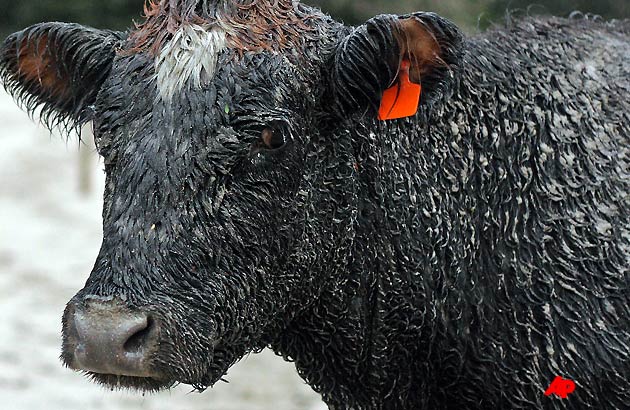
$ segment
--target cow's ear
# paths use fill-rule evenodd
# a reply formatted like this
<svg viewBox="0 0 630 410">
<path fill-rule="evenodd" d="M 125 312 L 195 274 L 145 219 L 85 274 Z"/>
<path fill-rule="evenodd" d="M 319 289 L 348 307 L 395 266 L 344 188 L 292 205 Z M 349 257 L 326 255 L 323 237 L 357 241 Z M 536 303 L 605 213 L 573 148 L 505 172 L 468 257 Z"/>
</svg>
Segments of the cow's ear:
<svg viewBox="0 0 630 410">
<path fill-rule="evenodd" d="M 346 116 L 358 111 L 363 112 L 368 111 L 375 116 L 382 110 L 383 95 L 386 90 L 396 87 L 404 74 L 405 66 L 409 67 L 409 82 L 421 85 L 420 105 L 430 103 L 452 80 L 462 58 L 463 36 L 459 29 L 451 22 L 433 13 L 419 13 L 407 15 L 380 15 L 355 28 L 346 36 L 340 40 L 329 62 L 329 82 L 330 88 L 327 97 L 332 97 L 334 104 L 328 104 L 339 113 Z"/>
<path fill-rule="evenodd" d="M 69 125 L 80 125 L 91 119 L 91 106 L 94 102 L 99 90 L 110 71 L 116 50 L 122 39 L 122 33 L 93 29 L 76 24 L 60 23 L 41 23 L 9 36 L 0 47 L 0 78 L 6 90 L 31 113 L 41 106 L 42 110 L 40 116 L 43 122 L 50 127 L 60 124 Z"/>
</svg>

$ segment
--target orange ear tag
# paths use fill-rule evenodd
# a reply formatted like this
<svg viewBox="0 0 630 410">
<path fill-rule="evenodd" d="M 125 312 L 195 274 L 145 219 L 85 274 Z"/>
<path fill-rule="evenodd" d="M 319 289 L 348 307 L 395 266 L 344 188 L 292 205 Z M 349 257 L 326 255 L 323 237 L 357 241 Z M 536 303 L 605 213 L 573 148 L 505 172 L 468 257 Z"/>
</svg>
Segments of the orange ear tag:
<svg viewBox="0 0 630 410">
<path fill-rule="evenodd" d="M 378 116 L 378 120 L 389 120 L 413 116 L 417 113 L 421 94 L 421 84 L 411 83 L 409 75 L 410 64 L 409 60 L 403 60 L 400 69 L 396 84 L 384 91 L 382 98 Z"/>
</svg>

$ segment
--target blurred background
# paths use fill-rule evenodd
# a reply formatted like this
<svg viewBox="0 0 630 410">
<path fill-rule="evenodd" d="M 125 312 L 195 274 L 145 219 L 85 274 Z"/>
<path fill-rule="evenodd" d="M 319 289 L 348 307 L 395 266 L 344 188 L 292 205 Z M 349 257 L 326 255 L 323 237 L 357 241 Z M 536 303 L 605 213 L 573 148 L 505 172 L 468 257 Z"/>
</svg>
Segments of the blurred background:
<svg viewBox="0 0 630 410">
<path fill-rule="evenodd" d="M 575 10 L 597 14 L 607 18 L 621 18 L 630 16 L 630 0 L 458 0 L 303 0 L 304 3 L 315 5 L 348 24 L 358 24 L 377 14 L 386 13 L 402 13 L 421 10 L 437 12 L 451 19 L 471 33 L 478 27 L 482 29 L 486 27 L 492 22 L 500 22 L 508 9 L 526 9 L 530 6 L 530 12 L 536 14 L 552 14 L 564 16 Z M 96 27 L 122 30 L 131 26 L 131 20 L 141 21 L 142 0 L 13 0 L 0 0 L 0 34 L 4 36 L 27 25 L 43 21 L 66 21 L 79 22 Z"/>
<path fill-rule="evenodd" d="M 319 397 L 298 377 L 292 364 L 286 363 L 268 351 L 245 358 L 231 369 L 226 378 L 231 383 L 221 383 L 203 394 L 191 393 L 191 387 L 181 386 L 156 396 L 106 390 L 63 367 L 58 359 L 60 343 L 60 319 L 66 301 L 83 285 L 97 254 L 101 239 L 101 216 L 103 179 L 102 164 L 91 145 L 89 132 L 84 133 L 85 143 L 79 147 L 77 135 L 63 137 L 49 132 L 29 119 L 4 92 L 0 90 L 0 410 L 87 410 L 91 409 L 124 410 L 144 409 L 155 410 L 264 410 L 323 410 Z M 382 13 L 402 13 L 420 10 L 435 11 L 453 20 L 468 33 L 482 30 L 492 23 L 501 23 L 508 8 L 526 10 L 531 14 L 567 15 L 574 10 L 599 14 L 607 18 L 630 18 L 630 0 L 351 0 L 306 0 L 349 24 L 359 24 L 374 15 Z M 0 37 L 41 21 L 73 21 L 97 27 L 123 30 L 132 26 L 132 20 L 141 21 L 142 0 L 0 0 Z"/>
</svg>

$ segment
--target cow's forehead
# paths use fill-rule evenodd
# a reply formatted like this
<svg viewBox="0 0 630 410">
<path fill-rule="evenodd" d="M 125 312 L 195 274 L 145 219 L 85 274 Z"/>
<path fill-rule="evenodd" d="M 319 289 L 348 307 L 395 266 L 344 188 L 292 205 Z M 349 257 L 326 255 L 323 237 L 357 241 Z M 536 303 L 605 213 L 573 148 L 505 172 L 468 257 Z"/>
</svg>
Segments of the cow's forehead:
<svg viewBox="0 0 630 410">
<path fill-rule="evenodd" d="M 156 0 L 149 3 L 145 12 L 146 20 L 131 32 L 121 53 L 125 55 L 140 53 L 153 57 L 159 99 L 168 102 L 186 86 L 197 90 L 211 82 L 218 71 L 217 64 L 222 64 L 221 54 L 234 55 L 236 60 L 246 54 L 268 53 L 285 56 L 291 61 L 302 66 L 308 54 L 313 52 L 312 48 L 321 40 L 322 13 L 293 0 Z"/>
</svg>

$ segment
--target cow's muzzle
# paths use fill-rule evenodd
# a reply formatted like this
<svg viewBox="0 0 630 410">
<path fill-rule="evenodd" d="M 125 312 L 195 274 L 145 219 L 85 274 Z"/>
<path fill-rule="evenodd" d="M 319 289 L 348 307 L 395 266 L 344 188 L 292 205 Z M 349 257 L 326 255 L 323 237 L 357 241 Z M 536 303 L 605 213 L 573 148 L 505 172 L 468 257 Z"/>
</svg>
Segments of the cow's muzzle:
<svg viewBox="0 0 630 410">
<path fill-rule="evenodd" d="M 160 379 L 159 375 L 151 370 L 150 358 L 158 348 L 159 323 L 149 314 L 140 310 L 127 308 L 123 303 L 112 298 L 95 298 L 85 300 L 78 304 L 72 300 L 68 305 L 64 314 L 63 324 L 64 340 L 62 351 L 62 358 L 70 368 L 99 374 Z"/>
</svg>

